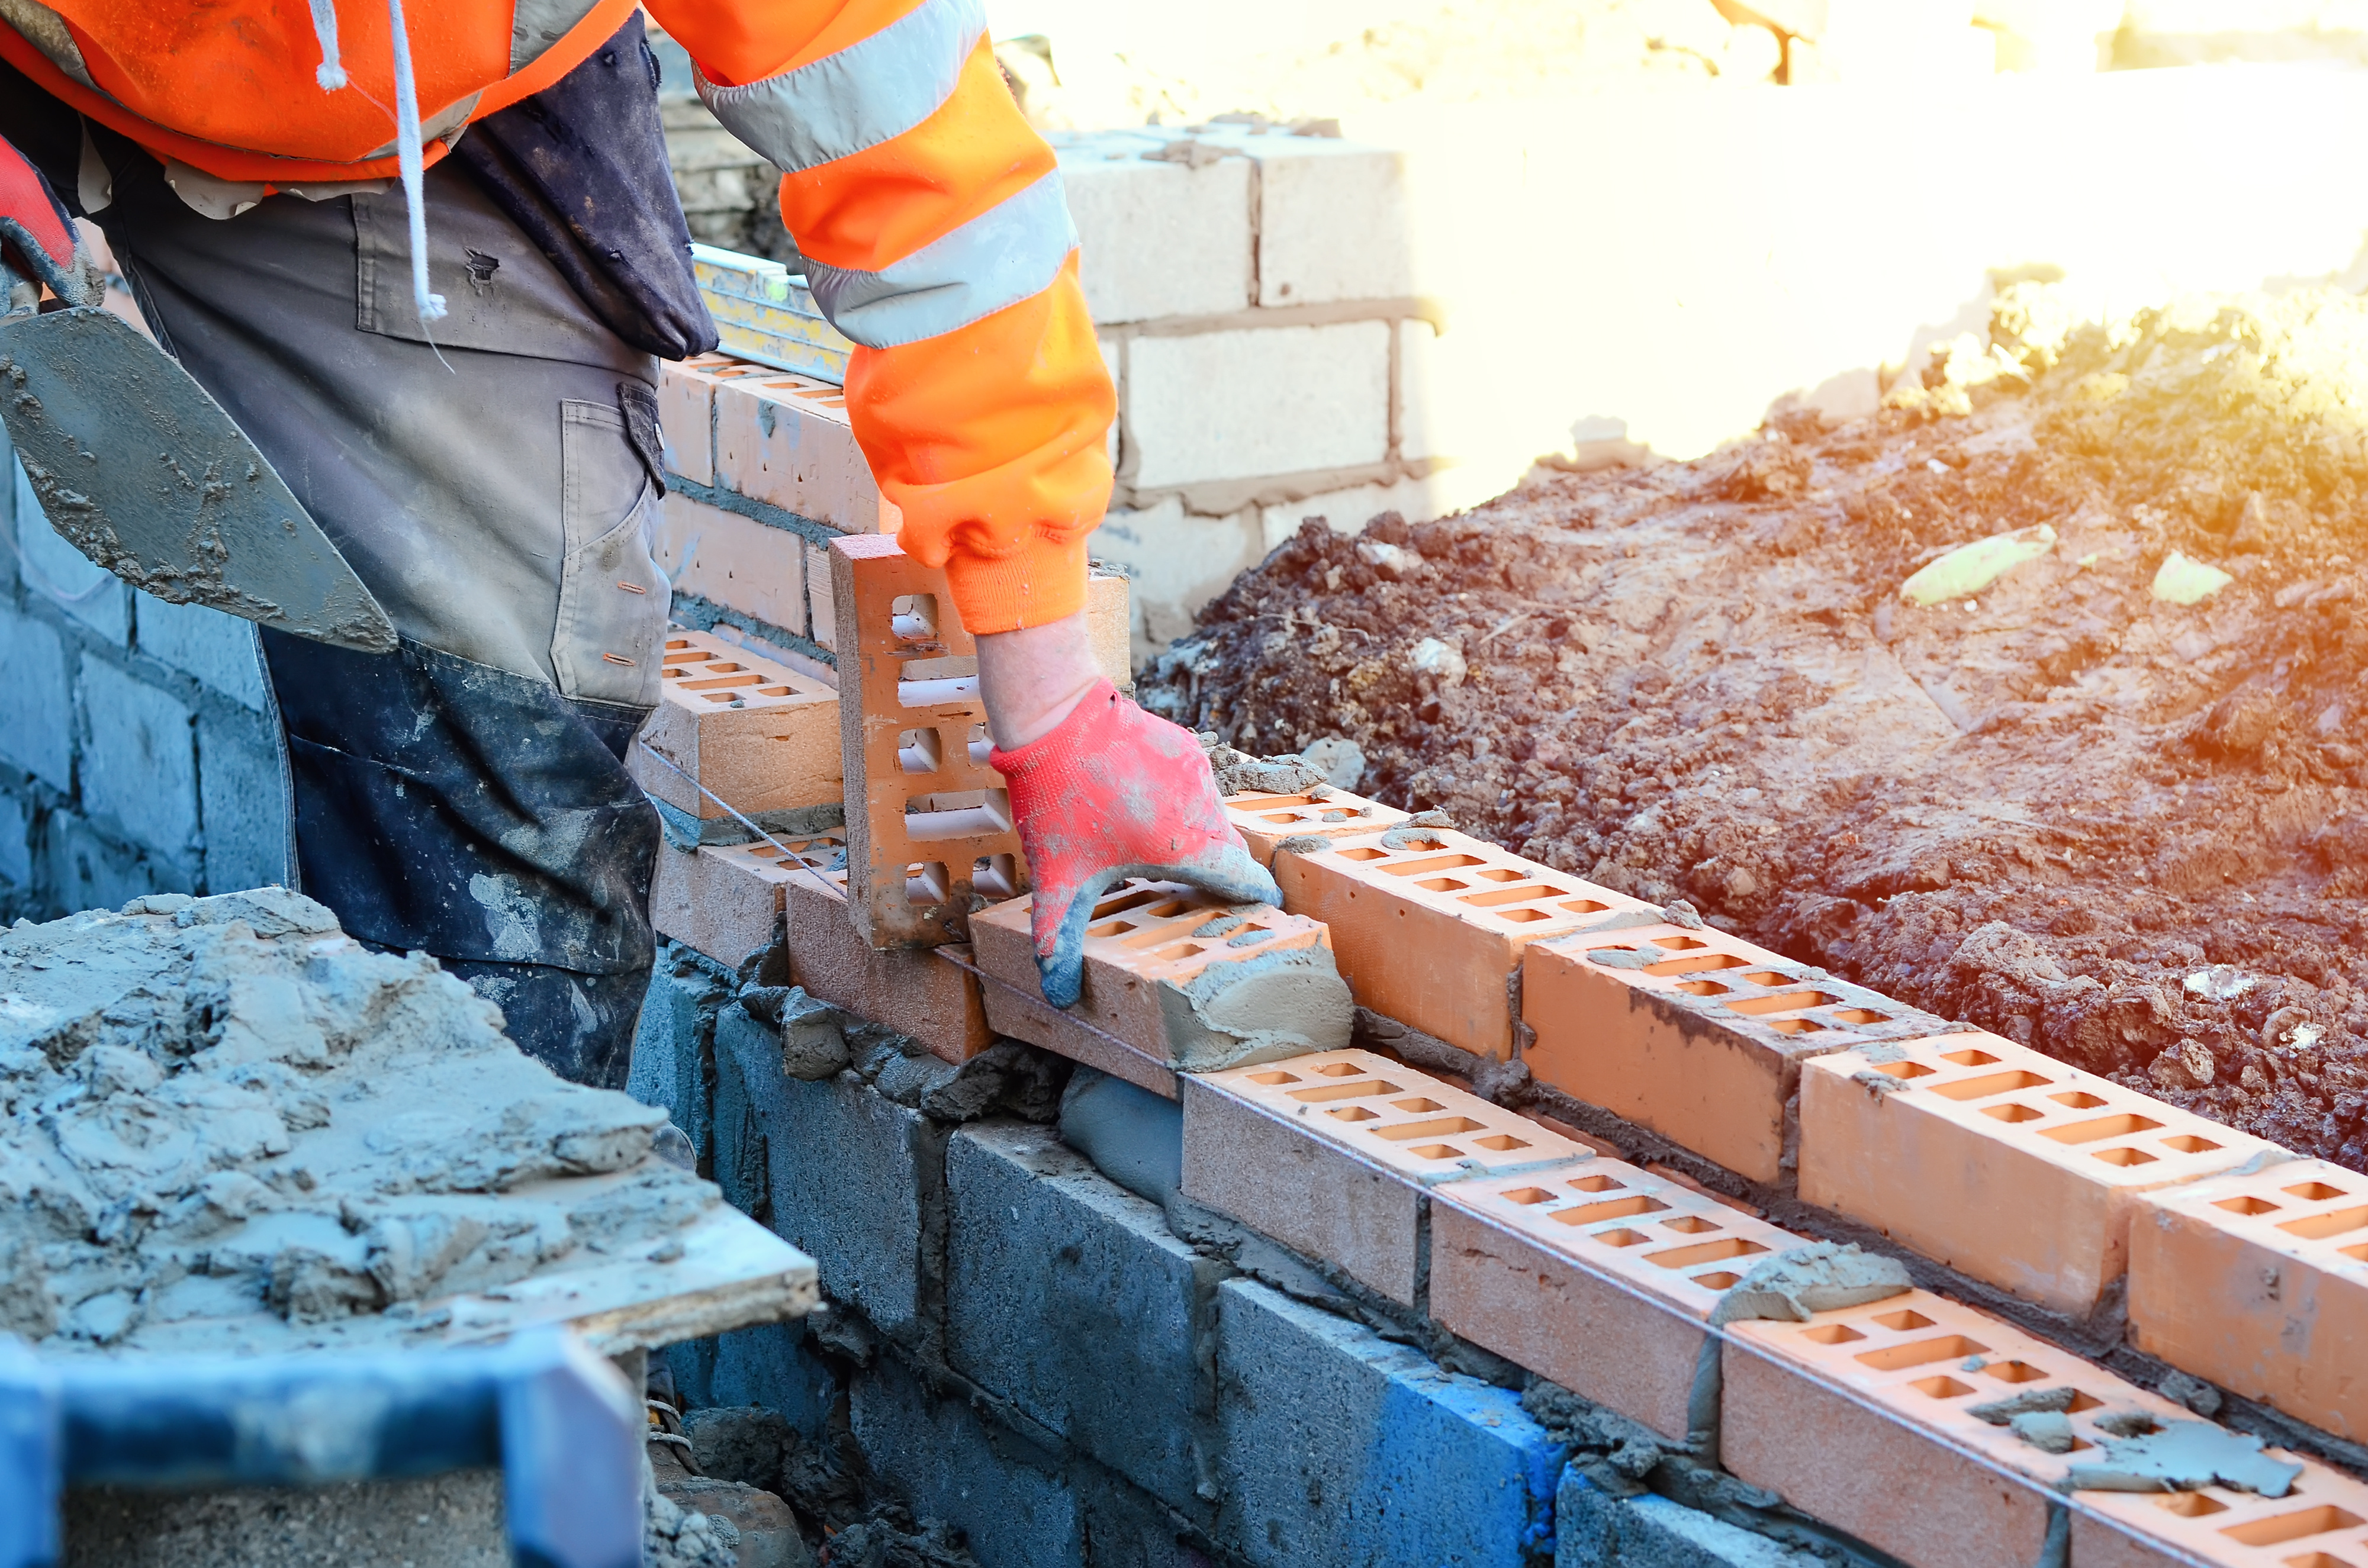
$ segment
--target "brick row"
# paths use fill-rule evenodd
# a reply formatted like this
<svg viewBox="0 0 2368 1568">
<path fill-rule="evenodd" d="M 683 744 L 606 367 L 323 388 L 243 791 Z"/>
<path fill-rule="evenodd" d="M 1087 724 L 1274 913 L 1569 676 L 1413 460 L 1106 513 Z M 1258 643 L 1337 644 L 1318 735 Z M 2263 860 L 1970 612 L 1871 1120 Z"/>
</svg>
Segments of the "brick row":
<svg viewBox="0 0 2368 1568">
<path fill-rule="evenodd" d="M 1228 796 L 1223 803 L 1226 818 L 1261 864 L 1270 865 L 1277 844 L 1294 837 L 1346 838 L 1397 827 L 1408 820 L 1408 813 L 1340 790 L 1321 787 L 1317 791 L 1294 793 L 1253 792 Z"/>
<path fill-rule="evenodd" d="M 850 426 L 843 390 L 823 381 L 713 354 L 662 369 L 660 392 L 661 426 L 669 466 L 689 481 L 730 491 L 845 533 L 894 533 L 902 515 L 881 493 Z"/>
</svg>

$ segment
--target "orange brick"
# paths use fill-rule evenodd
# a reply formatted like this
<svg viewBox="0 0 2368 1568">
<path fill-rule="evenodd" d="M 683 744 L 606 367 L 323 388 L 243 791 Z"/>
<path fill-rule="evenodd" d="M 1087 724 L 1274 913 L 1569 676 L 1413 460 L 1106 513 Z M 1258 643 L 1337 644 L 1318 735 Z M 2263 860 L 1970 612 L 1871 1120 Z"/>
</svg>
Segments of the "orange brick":
<svg viewBox="0 0 2368 1568">
<path fill-rule="evenodd" d="M 2285 1497 L 2271 1499 L 2220 1486 L 2171 1494 L 2119 1494 L 2086 1490 L 2076 1494 L 2080 1504 L 2110 1517 L 2112 1525 L 2076 1513 L 2070 1524 L 2071 1562 L 2078 1568 L 2185 1568 L 2195 1559 L 2229 1568 L 2355 1568 L 2368 1562 L 2368 1485 L 2296 1454 L 2271 1449 L 2275 1458 L 2303 1465 L 2303 1473 Z"/>
<path fill-rule="evenodd" d="M 902 525 L 900 509 L 882 496 L 848 422 L 843 390 L 811 378 L 769 369 L 718 381 L 714 389 L 715 484 L 848 534 L 894 534 Z"/>
<path fill-rule="evenodd" d="M 1445 1181 L 1554 1169 L 1591 1153 L 1502 1108 L 1373 1053 L 1345 1049 L 1278 1062 L 1183 1076 L 1183 1192 L 1404 1303 L 1413 1304 L 1418 1285 L 1421 1230 L 1427 1189 Z"/>
<path fill-rule="evenodd" d="M 1319 923 L 1261 904 L 1232 905 L 1178 884 L 1135 879 L 1110 890 L 1097 901 L 1084 948 L 1086 969 L 1079 1000 L 1068 1014 L 1008 1007 L 1011 993 L 1042 997 L 1030 932 L 1031 898 L 1016 899 L 973 915 L 969 928 L 981 968 L 1002 983 L 986 995 L 989 1021 L 997 1031 L 1084 1061 L 1081 1051 L 1106 1054 L 1079 1022 L 1121 1040 L 1152 1063 L 1175 1071 L 1205 1071 L 1347 1047 L 1353 1024 L 1353 1005 L 1332 960 L 1328 934 Z M 1299 1028 L 1276 1030 L 1287 1006 Z"/>
<path fill-rule="evenodd" d="M 1722 1352 L 1722 1459 L 1739 1479 L 1778 1492 L 1792 1506 L 1921 1568 L 2030 1568 L 2046 1536 L 2050 1491 L 2084 1458 L 2084 1449 L 2051 1455 L 1972 1414 L 1979 1405 L 2069 1385 L 2073 1439 L 2091 1450 L 2102 1438 L 2093 1421 L 2114 1411 L 2141 1411 L 2158 1420 L 2193 1420 L 2190 1413 L 1985 1313 L 1919 1290 L 1866 1305 L 1814 1313 L 1808 1323 L 1747 1322 L 1732 1324 Z M 1967 1449 L 2038 1484 L 2021 1486 L 1964 1458 Z M 1838 1385 L 1905 1422 L 1867 1410 L 1827 1385 Z"/>
<path fill-rule="evenodd" d="M 717 381 L 713 372 L 734 362 L 722 355 L 705 355 L 679 363 L 660 362 L 657 397 L 665 459 L 670 471 L 698 484 L 714 483 L 712 426 L 713 397 Z"/>
<path fill-rule="evenodd" d="M 1261 864 L 1271 864 L 1275 845 L 1293 836 L 1349 837 L 1392 828 L 1406 821 L 1409 813 L 1327 787 L 1316 792 L 1292 794 L 1255 793 L 1230 796 L 1224 801 L 1226 817 Z"/>
<path fill-rule="evenodd" d="M 1801 1238 L 1725 1207 L 1715 1199 L 1616 1160 L 1599 1160 L 1538 1176 L 1452 1183 L 1436 1188 L 1431 1216 L 1430 1315 L 1452 1331 L 1677 1440 L 1683 1441 L 1709 1314 L 1724 1292 L 1761 1259 L 1804 1244 Z"/>
<path fill-rule="evenodd" d="M 1786 1113 L 1803 1059 L 1873 1040 L 1934 1033 L 1946 1028 L 1940 1020 L 1720 932 L 1667 925 L 1534 944 L 1523 959 L 1522 1017 L 1536 1036 L 1523 1056 L 1537 1080 L 1630 1119 L 1753 1180 L 1774 1183 L 1784 1175 Z"/>
<path fill-rule="evenodd" d="M 791 858 L 769 844 L 760 843 L 725 846 L 705 846 L 688 852 L 662 843 L 653 883 L 652 917 L 659 931 L 730 967 L 736 967 L 751 954 L 771 945 L 783 907 L 783 886 L 799 875 Z M 844 846 L 838 834 L 783 838 L 781 842 L 813 865 L 828 865 Z"/>
<path fill-rule="evenodd" d="M 973 893 L 991 901 L 1012 898 L 1027 888 L 1025 862 L 1002 777 L 986 765 L 990 748 L 975 669 L 975 645 L 960 624 L 942 573 L 905 555 L 891 537 L 864 535 L 841 537 L 831 547 L 842 752 L 850 860 L 848 908 L 856 927 L 872 947 L 924 946 L 965 938 Z"/>
<path fill-rule="evenodd" d="M 974 976 L 927 949 L 873 949 L 860 937 L 849 919 L 843 869 L 820 878 L 790 877 L 781 884 L 791 979 L 813 995 L 916 1040 L 936 1055 L 959 1064 L 994 1043 Z M 956 955 L 967 958 L 967 950 L 956 946 Z"/>
<path fill-rule="evenodd" d="M 2135 1344 L 2174 1365 L 2354 1441 L 2368 1439 L 2368 1176 L 2318 1160 L 2277 1163 L 2249 1175 L 2229 1174 L 2140 1196 L 2131 1225 L 2128 1307 Z"/>
<path fill-rule="evenodd" d="M 1513 1043 L 1509 983 L 1527 945 L 1623 915 L 1646 913 L 1648 906 L 1451 830 L 1400 829 L 1340 838 L 1326 849 L 1281 857 L 1273 869 L 1289 910 L 1323 921 L 1331 928 L 1341 971 L 1360 1005 L 1476 1054 L 1508 1060 Z"/>
<path fill-rule="evenodd" d="M 1930 1257 L 2058 1311 L 2084 1316 L 2125 1267 L 2137 1194 L 2225 1171 L 2272 1147 L 1997 1037 L 1975 1031 L 1816 1058 L 1802 1072 L 1800 1195 L 1804 1200 L 1867 1222 Z"/>
<path fill-rule="evenodd" d="M 687 773 L 746 815 L 833 803 L 842 796 L 837 694 L 818 681 L 712 636 L 677 628 L 666 638 L 660 701 L 631 756 L 631 770 L 644 790 L 679 810 L 705 820 L 730 815 L 683 776 Z M 669 767 L 640 754 L 644 745 L 676 766 Z"/>
</svg>

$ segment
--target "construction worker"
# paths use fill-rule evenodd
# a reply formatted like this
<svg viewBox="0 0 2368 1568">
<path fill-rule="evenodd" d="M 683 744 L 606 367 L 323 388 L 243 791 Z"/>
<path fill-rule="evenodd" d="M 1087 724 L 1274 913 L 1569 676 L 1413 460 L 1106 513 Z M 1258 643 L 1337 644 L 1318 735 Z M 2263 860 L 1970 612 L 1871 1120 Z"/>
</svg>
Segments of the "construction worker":
<svg viewBox="0 0 2368 1568">
<path fill-rule="evenodd" d="M 400 651 L 376 657 L 263 630 L 261 648 L 286 732 L 301 882 L 367 942 L 431 953 L 501 1006 L 517 1041 L 572 1079 L 620 1086 L 655 950 L 645 906 L 660 823 L 622 763 L 656 696 L 669 586 L 650 551 L 661 479 L 654 364 L 713 347 L 659 131 L 656 68 L 634 0 L 443 0 L 406 22 L 402 0 L 260 0 L 176 7 L 142 0 L 7 0 L 0 6 L 0 227 L 8 267 L 68 303 L 95 302 L 71 217 L 96 221 L 153 332 L 256 442 L 393 619 Z M 1125 874 L 1172 875 L 1237 899 L 1275 899 L 1275 886 L 1225 825 L 1195 739 L 1121 699 L 1092 664 L 1083 618 L 1087 540 L 1107 505 L 1112 393 L 1077 280 L 1076 244 L 1052 152 L 1024 123 L 996 68 L 978 0 L 650 0 L 649 11 L 697 62 L 698 89 L 727 128 L 785 171 L 780 207 L 825 313 L 856 345 L 846 386 L 855 430 L 916 557 L 945 567 L 962 623 L 977 637 L 984 703 L 1033 876 L 1036 949 L 1050 999 L 1074 1002 L 1093 896 Z"/>
</svg>

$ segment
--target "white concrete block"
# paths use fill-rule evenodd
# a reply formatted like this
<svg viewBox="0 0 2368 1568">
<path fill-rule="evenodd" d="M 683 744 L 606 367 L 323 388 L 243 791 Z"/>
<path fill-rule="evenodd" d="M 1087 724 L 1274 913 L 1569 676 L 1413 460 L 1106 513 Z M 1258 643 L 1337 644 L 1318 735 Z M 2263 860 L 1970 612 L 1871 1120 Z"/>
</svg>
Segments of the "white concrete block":
<svg viewBox="0 0 2368 1568">
<path fill-rule="evenodd" d="M 1160 145 L 1157 139 L 1121 133 L 1064 139 L 1059 150 L 1062 176 L 1081 241 L 1080 277 L 1096 323 L 1116 323 L 1240 311 L 1251 303 L 1254 164 L 1234 155 L 1195 168 L 1180 163 L 1144 161 L 1140 153 Z"/>
<path fill-rule="evenodd" d="M 191 710 L 179 700 L 104 662 L 85 655 L 80 663 L 79 695 L 85 730 L 81 782 L 83 803 L 94 815 L 111 817 L 128 837 L 167 855 L 182 852 L 194 838 L 199 824 L 198 778 Z"/>
<path fill-rule="evenodd" d="M 1243 138 L 1239 144 L 1259 165 L 1258 303 L 1269 307 L 1406 297 L 1417 292 L 1413 220 L 1404 152 L 1323 138 L 1267 135 Z"/>
<path fill-rule="evenodd" d="M 289 805 L 275 742 L 265 722 L 209 717 L 200 722 L 199 732 L 200 811 L 205 846 L 205 881 L 207 891 L 216 893 L 274 883 L 287 884 L 291 880 Z"/>
<path fill-rule="evenodd" d="M 58 790 L 72 788 L 73 708 L 63 642 L 51 624 L 24 616 L 0 603 L 0 756 L 24 768 Z"/>
<path fill-rule="evenodd" d="M 656 531 L 655 558 L 675 586 L 793 632 L 803 632 L 806 622 L 805 554 L 809 547 L 804 537 L 677 494 L 666 498 Z"/>
<path fill-rule="evenodd" d="M 1124 569 L 1130 577 L 1133 653 L 1137 665 L 1190 630 L 1194 613 L 1262 557 L 1258 514 L 1250 511 L 1222 518 L 1187 514 L 1180 501 L 1172 497 L 1144 510 L 1112 510 L 1088 542 L 1093 556 Z"/>
<path fill-rule="evenodd" d="M 129 643 L 131 622 L 130 588 L 87 559 L 50 525 L 21 468 L 13 464 L 18 573 L 28 590 L 51 601 L 106 640 L 120 646 Z"/>
<path fill-rule="evenodd" d="M 1374 320 L 1326 325 L 1231 330 L 1190 335 L 1136 337 L 1128 348 L 1127 419 L 1136 489 L 1359 466 L 1383 461 L 1388 448 L 1390 324 Z"/>
<path fill-rule="evenodd" d="M 29 801 L 13 793 L 0 790 L 0 881 L 20 890 L 28 888 L 32 881 L 33 871 L 30 839 L 32 811 Z"/>
<path fill-rule="evenodd" d="M 143 593 L 134 592 L 137 650 L 184 671 L 222 694 L 259 713 L 268 706 L 265 678 L 252 622 L 202 606 L 172 604 Z"/>
</svg>

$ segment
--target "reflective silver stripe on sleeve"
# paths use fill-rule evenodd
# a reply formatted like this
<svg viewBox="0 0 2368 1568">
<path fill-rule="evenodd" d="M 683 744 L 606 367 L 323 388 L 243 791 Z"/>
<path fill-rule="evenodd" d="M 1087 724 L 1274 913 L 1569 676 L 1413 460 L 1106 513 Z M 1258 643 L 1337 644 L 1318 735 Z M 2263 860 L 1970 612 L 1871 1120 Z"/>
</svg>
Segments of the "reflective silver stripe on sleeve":
<svg viewBox="0 0 2368 1568">
<path fill-rule="evenodd" d="M 856 344 L 884 349 L 942 335 L 1035 295 L 1050 285 L 1078 240 L 1057 169 L 936 241 L 879 272 L 834 268 L 807 258 L 807 279 L 817 303 L 838 331 Z"/>
<path fill-rule="evenodd" d="M 715 86 L 695 71 L 696 91 L 727 130 L 784 171 L 794 173 L 848 156 L 891 140 L 926 120 L 951 97 L 965 62 L 986 29 L 982 0 L 925 0 L 921 6 L 877 33 L 810 64 L 743 86 Z"/>
<path fill-rule="evenodd" d="M 598 0 L 514 0 L 510 73 L 513 76 L 557 43 L 597 7 Z"/>
<path fill-rule="evenodd" d="M 59 13 L 38 0 L 0 0 L 0 21 L 8 24 L 65 75 L 82 86 L 97 91 L 85 59 Z"/>
</svg>

